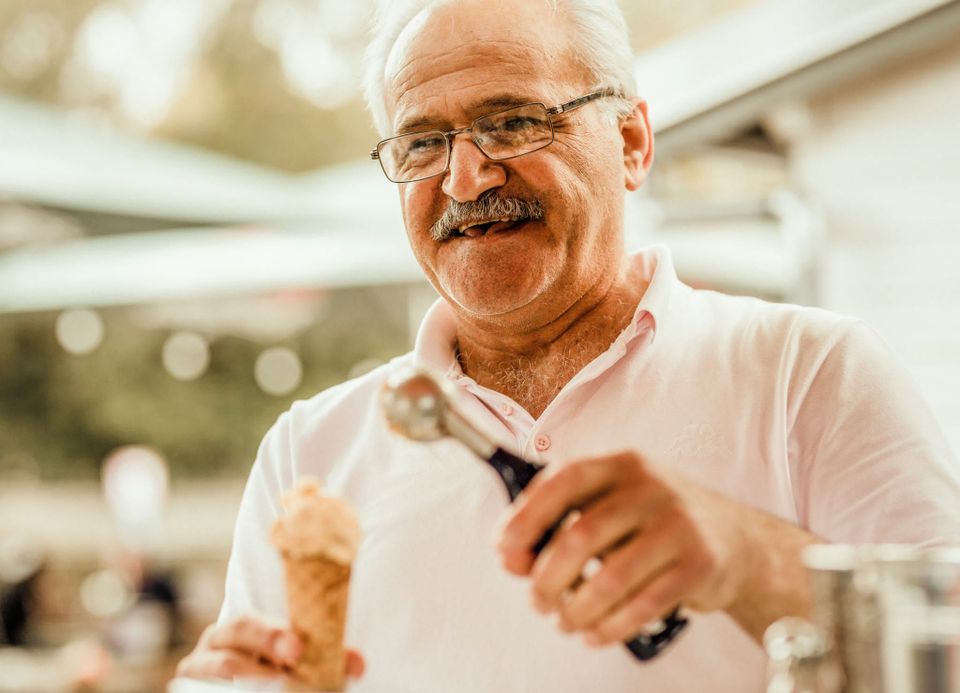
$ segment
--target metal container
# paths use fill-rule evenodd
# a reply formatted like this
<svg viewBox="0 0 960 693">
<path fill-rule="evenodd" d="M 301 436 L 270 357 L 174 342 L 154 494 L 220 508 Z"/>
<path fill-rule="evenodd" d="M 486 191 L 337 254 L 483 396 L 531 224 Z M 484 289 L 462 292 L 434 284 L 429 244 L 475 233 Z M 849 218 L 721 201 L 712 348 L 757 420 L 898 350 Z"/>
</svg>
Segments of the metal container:
<svg viewBox="0 0 960 693">
<path fill-rule="evenodd" d="M 791 618 L 775 622 L 766 633 L 765 642 L 770 659 L 768 693 L 960 693 L 960 548 L 924 550 L 900 545 L 849 546 L 843 545 L 816 545 L 807 549 L 803 559 L 811 575 L 815 606 L 812 622 Z"/>
</svg>

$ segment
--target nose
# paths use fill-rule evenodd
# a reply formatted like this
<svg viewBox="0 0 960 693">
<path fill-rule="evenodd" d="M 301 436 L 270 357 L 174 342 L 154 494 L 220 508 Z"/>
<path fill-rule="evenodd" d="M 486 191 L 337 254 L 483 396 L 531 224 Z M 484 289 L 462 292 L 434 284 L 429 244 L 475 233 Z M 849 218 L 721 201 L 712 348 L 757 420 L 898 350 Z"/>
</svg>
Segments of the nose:
<svg viewBox="0 0 960 693">
<path fill-rule="evenodd" d="M 447 196 L 459 202 L 471 202 L 476 200 L 486 191 L 503 186 L 506 182 L 506 171 L 502 164 L 488 158 L 470 138 L 467 132 L 453 138 L 451 145 L 451 156 L 449 169 L 443 178 L 442 189 Z"/>
</svg>

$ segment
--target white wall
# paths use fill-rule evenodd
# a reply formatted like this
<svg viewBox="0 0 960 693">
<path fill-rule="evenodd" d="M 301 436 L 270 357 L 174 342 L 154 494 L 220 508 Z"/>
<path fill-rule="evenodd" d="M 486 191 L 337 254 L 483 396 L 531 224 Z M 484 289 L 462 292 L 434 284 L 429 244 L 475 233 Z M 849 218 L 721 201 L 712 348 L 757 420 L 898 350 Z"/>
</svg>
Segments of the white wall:
<svg viewBox="0 0 960 693">
<path fill-rule="evenodd" d="M 828 245 L 822 297 L 825 307 L 865 318 L 882 333 L 892 348 L 901 355 L 932 404 L 955 448 L 960 453 L 960 49 L 960 45 L 937 52 L 812 103 L 812 134 L 796 146 L 793 159 L 796 176 L 813 199 L 822 202 L 828 223 Z"/>
</svg>

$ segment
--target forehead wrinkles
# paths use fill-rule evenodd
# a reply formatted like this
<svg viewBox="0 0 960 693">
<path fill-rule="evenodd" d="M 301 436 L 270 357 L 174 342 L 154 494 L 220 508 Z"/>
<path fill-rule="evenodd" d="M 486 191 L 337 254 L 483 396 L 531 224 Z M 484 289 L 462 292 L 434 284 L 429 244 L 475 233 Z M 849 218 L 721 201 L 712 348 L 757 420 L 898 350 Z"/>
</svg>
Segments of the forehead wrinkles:
<svg viewBox="0 0 960 693">
<path fill-rule="evenodd" d="M 550 3 L 531 3 L 527 0 L 486 0 L 482 3 L 467 2 L 455 6 L 444 5 L 422 12 L 403 29 L 395 42 L 385 67 L 386 101 L 388 111 L 402 102 L 421 101 L 445 91 L 452 92 L 475 88 L 472 84 L 513 81 L 507 88 L 528 90 L 535 83 L 567 84 L 579 81 L 581 74 L 567 39 L 569 28 L 565 20 L 552 11 L 543 11 Z"/>
<path fill-rule="evenodd" d="M 526 76 L 528 86 L 531 80 L 541 81 L 557 63 L 542 51 L 538 51 L 534 47 L 511 41 L 490 41 L 478 46 L 464 46 L 462 50 L 452 52 L 443 50 L 426 52 L 418 51 L 410 55 L 394 75 L 391 81 L 392 92 L 402 98 L 406 93 L 415 89 L 423 89 L 445 79 L 456 81 L 465 79 L 478 85 L 499 78 Z"/>
</svg>

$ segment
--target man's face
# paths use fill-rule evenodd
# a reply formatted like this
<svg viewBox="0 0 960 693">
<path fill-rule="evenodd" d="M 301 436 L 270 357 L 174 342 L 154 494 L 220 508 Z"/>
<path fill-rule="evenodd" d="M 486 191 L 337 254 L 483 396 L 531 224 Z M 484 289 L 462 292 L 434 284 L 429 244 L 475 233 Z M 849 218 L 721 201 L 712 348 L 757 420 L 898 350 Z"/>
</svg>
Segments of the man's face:
<svg viewBox="0 0 960 693">
<path fill-rule="evenodd" d="M 442 176 L 400 186 L 402 212 L 412 248 L 428 279 L 461 317 L 477 325 L 508 324 L 534 330 L 555 320 L 598 284 L 614 280 L 623 252 L 624 141 L 618 128 L 595 102 L 555 120 L 555 141 L 547 148 L 507 161 L 490 161 L 465 134 L 454 139 L 450 170 Z M 388 61 L 386 99 L 395 134 L 433 128 L 446 130 L 469 125 L 475 118 L 522 103 L 542 102 L 548 107 L 583 95 L 592 85 L 568 52 L 568 31 L 561 16 L 551 11 L 547 3 L 527 0 L 474 0 L 442 7 L 415 19 L 400 37 Z M 471 203 L 485 194 L 540 202 L 544 210 L 543 220 L 492 229 L 474 237 L 458 235 L 438 242 L 429 232 L 451 202 Z"/>
</svg>

